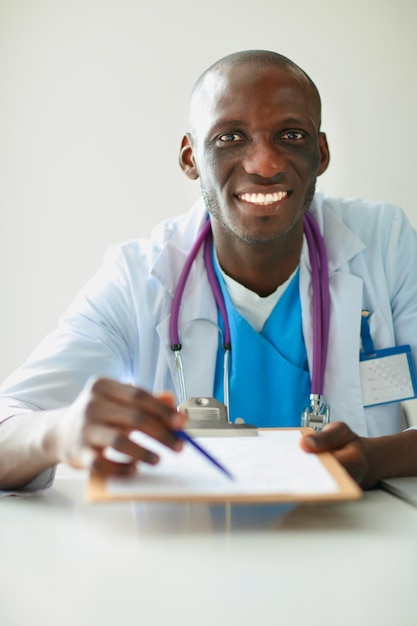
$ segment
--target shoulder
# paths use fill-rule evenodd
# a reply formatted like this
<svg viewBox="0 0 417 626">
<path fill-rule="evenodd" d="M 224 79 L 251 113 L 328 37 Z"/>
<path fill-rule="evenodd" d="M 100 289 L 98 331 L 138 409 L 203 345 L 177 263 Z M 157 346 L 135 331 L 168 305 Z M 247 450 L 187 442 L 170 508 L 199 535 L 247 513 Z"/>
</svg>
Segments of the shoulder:
<svg viewBox="0 0 417 626">
<path fill-rule="evenodd" d="M 199 199 L 193 206 L 191 210 L 186 213 L 171 219 L 162 221 L 152 230 L 151 237 L 152 244 L 156 249 L 160 249 L 164 247 L 168 241 L 175 241 L 178 246 L 187 249 L 194 241 L 206 218 L 207 210 L 202 199 Z"/>
<path fill-rule="evenodd" d="M 333 236 L 337 233 L 342 236 L 343 232 L 347 233 L 346 229 L 366 246 L 379 244 L 383 248 L 405 237 L 411 241 L 415 241 L 416 233 L 404 212 L 399 206 L 389 203 L 358 198 L 339 198 L 331 197 L 321 192 L 316 192 L 310 210 L 315 217 L 324 236 Z"/>
<path fill-rule="evenodd" d="M 322 192 L 316 192 L 311 208 L 312 213 L 316 215 L 318 219 L 326 220 L 329 214 L 337 218 L 354 231 L 369 227 L 370 224 L 377 224 L 378 222 L 391 221 L 394 219 L 406 219 L 403 210 L 398 206 L 391 203 L 376 201 L 353 197 L 347 198 L 333 197 L 329 196 Z"/>
<path fill-rule="evenodd" d="M 157 261 L 161 253 L 168 248 L 174 248 L 187 253 L 192 245 L 206 218 L 206 211 L 202 201 L 198 201 L 189 212 L 179 216 L 159 222 L 152 230 L 149 238 L 136 238 L 111 246 L 105 254 L 105 263 L 112 264 L 124 264 L 136 266 L 138 262 L 152 267 Z"/>
</svg>

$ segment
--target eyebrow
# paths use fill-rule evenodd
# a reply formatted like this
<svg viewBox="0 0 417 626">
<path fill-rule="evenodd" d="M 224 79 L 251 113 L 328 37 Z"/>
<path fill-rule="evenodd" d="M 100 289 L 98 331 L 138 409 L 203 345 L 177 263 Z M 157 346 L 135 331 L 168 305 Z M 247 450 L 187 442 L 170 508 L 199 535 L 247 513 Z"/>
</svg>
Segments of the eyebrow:
<svg viewBox="0 0 417 626">
<path fill-rule="evenodd" d="M 313 124 L 315 127 L 314 115 L 307 116 L 302 118 L 297 116 L 289 115 L 289 116 L 276 120 L 276 123 L 284 127 L 304 127 L 308 124 Z M 225 127 L 237 127 L 246 128 L 252 125 L 251 124 L 250 121 L 246 121 L 241 119 L 220 119 L 211 127 L 210 132 L 214 132 L 218 129 L 222 129 Z"/>
<path fill-rule="evenodd" d="M 221 119 L 216 121 L 216 122 L 213 126 L 213 128 L 216 128 L 220 126 L 226 126 L 224 125 L 231 126 L 247 126 L 250 124 L 249 123 L 239 119 Z"/>
</svg>

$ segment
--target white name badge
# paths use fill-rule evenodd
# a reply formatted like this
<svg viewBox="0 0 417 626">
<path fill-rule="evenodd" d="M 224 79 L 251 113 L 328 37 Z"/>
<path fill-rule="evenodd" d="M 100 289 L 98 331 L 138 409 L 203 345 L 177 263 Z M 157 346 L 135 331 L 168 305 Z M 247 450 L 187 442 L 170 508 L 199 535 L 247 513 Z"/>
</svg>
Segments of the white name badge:
<svg viewBox="0 0 417 626">
<path fill-rule="evenodd" d="M 360 353 L 360 375 L 364 408 L 376 405 L 406 400 L 417 397 L 417 378 L 409 344 L 401 346 L 378 350 L 371 354 Z"/>
</svg>

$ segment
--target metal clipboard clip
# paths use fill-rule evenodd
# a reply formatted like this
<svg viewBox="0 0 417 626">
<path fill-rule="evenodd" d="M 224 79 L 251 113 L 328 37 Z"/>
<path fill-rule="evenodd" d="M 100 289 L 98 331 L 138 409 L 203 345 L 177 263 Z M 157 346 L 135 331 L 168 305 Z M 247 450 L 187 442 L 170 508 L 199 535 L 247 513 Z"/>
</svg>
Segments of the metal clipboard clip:
<svg viewBox="0 0 417 626">
<path fill-rule="evenodd" d="M 192 436 L 256 436 L 258 432 L 256 427 L 245 423 L 233 423 L 229 422 L 227 409 L 225 405 L 214 398 L 210 397 L 191 397 L 178 406 L 178 410 L 185 412 L 188 416 L 188 422 L 184 430 Z"/>
</svg>

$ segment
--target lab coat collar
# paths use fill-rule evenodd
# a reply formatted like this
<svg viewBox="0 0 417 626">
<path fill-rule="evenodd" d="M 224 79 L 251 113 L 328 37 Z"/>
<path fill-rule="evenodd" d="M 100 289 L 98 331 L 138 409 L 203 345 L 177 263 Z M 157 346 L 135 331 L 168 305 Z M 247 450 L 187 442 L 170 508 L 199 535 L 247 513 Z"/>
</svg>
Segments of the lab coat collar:
<svg viewBox="0 0 417 626">
<path fill-rule="evenodd" d="M 152 232 L 152 239 L 156 244 L 156 251 L 154 255 L 151 272 L 173 298 L 180 274 L 191 247 L 206 220 L 207 210 L 201 197 L 195 204 L 191 212 L 171 221 L 159 224 Z M 362 240 L 343 223 L 332 210 L 324 210 L 328 200 L 327 196 L 318 191 L 309 210 L 315 218 L 324 237 L 328 260 L 329 274 L 338 270 L 366 247 Z M 195 279 L 200 280 L 200 274 L 192 269 L 189 279 L 191 285 Z"/>
<path fill-rule="evenodd" d="M 343 223 L 329 205 L 331 204 L 328 197 L 321 192 L 317 192 L 309 210 L 315 218 L 325 241 L 327 255 L 328 261 L 329 275 L 338 270 L 366 247 L 362 240 Z"/>
<path fill-rule="evenodd" d="M 201 198 L 194 205 L 192 211 L 177 219 L 161 223 L 152 231 L 151 238 L 155 245 L 151 270 L 151 274 L 156 278 L 169 294 L 173 298 L 180 275 L 191 248 L 207 217 L 207 211 Z M 192 267 L 187 285 L 186 292 L 189 293 L 192 286 L 199 277 L 196 270 L 198 263 L 197 258 L 196 264 Z M 201 251 L 198 258 L 202 257 Z"/>
</svg>

